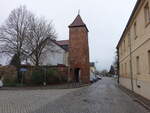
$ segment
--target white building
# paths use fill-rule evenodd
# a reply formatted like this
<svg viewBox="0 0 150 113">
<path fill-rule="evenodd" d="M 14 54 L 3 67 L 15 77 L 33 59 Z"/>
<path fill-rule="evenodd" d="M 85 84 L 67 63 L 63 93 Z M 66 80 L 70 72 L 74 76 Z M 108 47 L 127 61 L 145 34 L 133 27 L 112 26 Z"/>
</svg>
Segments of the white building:
<svg viewBox="0 0 150 113">
<path fill-rule="evenodd" d="M 60 41 L 53 41 L 53 50 L 48 52 L 44 59 L 42 61 L 42 65 L 49 65 L 53 66 L 62 65 L 68 66 L 68 49 L 69 41 L 67 40 L 64 40 Z"/>
</svg>

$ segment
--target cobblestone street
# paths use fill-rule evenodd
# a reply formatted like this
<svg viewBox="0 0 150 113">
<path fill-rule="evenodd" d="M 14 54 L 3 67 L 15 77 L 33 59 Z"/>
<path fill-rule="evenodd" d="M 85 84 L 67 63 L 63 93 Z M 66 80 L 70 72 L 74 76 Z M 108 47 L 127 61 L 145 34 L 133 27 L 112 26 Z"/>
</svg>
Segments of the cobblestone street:
<svg viewBox="0 0 150 113">
<path fill-rule="evenodd" d="M 96 83 L 90 86 L 85 87 L 76 89 L 55 90 L 34 90 L 26 91 L 28 90 L 22 91 L 0 91 L 0 113 L 149 113 L 146 109 L 139 104 L 133 101 L 133 99 L 131 98 L 119 89 L 115 83 L 111 78 L 103 78 L 103 79 Z"/>
<path fill-rule="evenodd" d="M 75 90 L 77 89 L 70 89 L 58 90 L 54 90 L 50 89 L 52 90 L 0 90 L 0 113 L 31 113 L 29 112 L 34 111 L 49 103 L 50 102 L 52 102 L 58 98 L 60 98 L 66 94 Z"/>
</svg>

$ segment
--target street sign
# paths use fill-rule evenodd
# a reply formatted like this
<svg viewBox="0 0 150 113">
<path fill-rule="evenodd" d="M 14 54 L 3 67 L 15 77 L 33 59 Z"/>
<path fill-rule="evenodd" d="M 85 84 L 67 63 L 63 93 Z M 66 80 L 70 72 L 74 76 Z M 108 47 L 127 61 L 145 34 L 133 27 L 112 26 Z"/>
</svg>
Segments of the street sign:
<svg viewBox="0 0 150 113">
<path fill-rule="evenodd" d="M 26 72 L 28 70 L 25 68 L 21 68 L 20 71 L 22 72 Z"/>
</svg>

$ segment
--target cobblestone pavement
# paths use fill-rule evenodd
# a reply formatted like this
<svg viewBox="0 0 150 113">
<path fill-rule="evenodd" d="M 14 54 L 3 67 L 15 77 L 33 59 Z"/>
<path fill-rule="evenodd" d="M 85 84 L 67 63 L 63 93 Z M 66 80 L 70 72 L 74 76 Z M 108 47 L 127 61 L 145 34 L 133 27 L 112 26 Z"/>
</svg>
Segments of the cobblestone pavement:
<svg viewBox="0 0 150 113">
<path fill-rule="evenodd" d="M 58 90 L 54 90 L 50 89 L 52 90 L 0 90 L 0 113 L 29 113 L 36 110 L 49 103 L 57 99 L 58 98 L 60 98 L 68 93 L 78 89 L 70 89 Z"/>
<path fill-rule="evenodd" d="M 103 79 L 96 83 L 90 86 L 85 87 L 77 89 L 67 90 L 45 90 L 25 91 L 0 91 L 0 109 L 1 113 L 149 113 L 146 109 L 139 104 L 133 101 L 133 99 L 131 98 L 119 89 L 115 83 L 111 78 L 103 78 Z"/>
</svg>

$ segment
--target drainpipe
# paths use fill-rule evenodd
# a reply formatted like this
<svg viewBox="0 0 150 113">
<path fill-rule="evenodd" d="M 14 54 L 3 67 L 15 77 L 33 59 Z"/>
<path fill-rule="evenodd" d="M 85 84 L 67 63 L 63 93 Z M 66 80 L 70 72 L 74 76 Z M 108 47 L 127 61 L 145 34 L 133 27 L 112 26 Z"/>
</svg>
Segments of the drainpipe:
<svg viewBox="0 0 150 113">
<path fill-rule="evenodd" d="M 129 43 L 130 55 L 130 70 L 131 82 L 131 89 L 134 93 L 133 79 L 133 75 L 132 62 L 132 53 L 131 40 L 130 31 L 128 37 L 129 35 Z"/>
<path fill-rule="evenodd" d="M 119 78 L 120 80 L 120 71 L 119 58 L 120 60 L 119 55 L 119 50 L 117 46 L 117 70 L 118 80 L 117 81 L 119 85 L 120 81 Z"/>
</svg>

